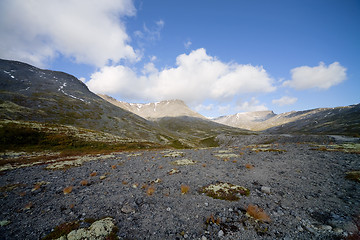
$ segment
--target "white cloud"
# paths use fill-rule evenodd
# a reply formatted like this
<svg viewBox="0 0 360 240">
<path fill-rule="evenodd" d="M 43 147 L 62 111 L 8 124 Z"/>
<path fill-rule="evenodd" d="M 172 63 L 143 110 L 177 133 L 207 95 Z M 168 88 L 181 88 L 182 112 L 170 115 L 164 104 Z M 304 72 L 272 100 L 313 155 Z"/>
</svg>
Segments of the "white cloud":
<svg viewBox="0 0 360 240">
<path fill-rule="evenodd" d="M 184 43 L 184 47 L 187 49 L 189 49 L 192 44 L 193 43 L 189 40 Z"/>
<path fill-rule="evenodd" d="M 204 104 L 200 104 L 196 106 L 194 107 L 196 108 L 194 108 L 196 112 L 206 111 L 210 111 L 214 109 L 214 104 L 202 105 Z"/>
<path fill-rule="evenodd" d="M 11 0 L 4 0 L 0 2 L 0 33 L 1 37 L 0 46 L 0 56 L 3 58 L 20 60 L 39 66 L 44 66 L 46 61 L 55 57 L 60 54 L 70 58 L 79 63 L 84 63 L 99 66 L 103 66 L 110 60 L 114 62 L 124 59 L 134 61 L 138 59 L 138 55 L 129 44 L 130 40 L 126 32 L 125 26 L 121 20 L 121 17 L 135 15 L 135 9 L 131 0 L 107 0 L 103 1 L 93 0 L 41 0 L 33 1 Z"/>
<path fill-rule="evenodd" d="M 268 109 L 265 105 L 261 104 L 258 103 L 260 103 L 257 99 L 253 97 L 250 101 L 246 101 L 239 104 L 236 108 L 237 111 L 246 112 L 263 111 L 268 110 Z"/>
<path fill-rule="evenodd" d="M 318 66 L 313 67 L 305 66 L 298 67 L 291 70 L 292 79 L 283 83 L 284 86 L 289 86 L 298 90 L 302 90 L 312 88 L 317 88 L 326 90 L 327 89 L 342 82 L 347 79 L 346 72 L 346 68 L 342 66 L 337 62 L 335 62 L 327 66 L 321 61 Z"/>
<path fill-rule="evenodd" d="M 152 63 L 147 64 L 144 68 L 141 76 L 137 76 L 134 70 L 127 67 L 119 66 L 105 67 L 99 72 L 92 75 L 90 80 L 87 84 L 92 91 L 99 93 L 106 93 L 124 97 L 126 96 L 135 99 L 148 101 L 152 100 L 181 99 L 190 104 L 198 104 L 207 99 L 221 101 L 228 100 L 239 94 L 261 92 L 269 92 L 274 91 L 273 80 L 262 67 L 232 63 L 224 63 L 214 57 L 207 55 L 205 49 L 201 48 L 186 54 L 179 55 L 176 60 L 177 67 L 163 69 L 159 71 Z"/>
<path fill-rule="evenodd" d="M 161 31 L 163 28 L 165 24 L 166 23 L 162 20 L 160 20 L 155 22 L 155 26 L 154 26 L 150 28 L 145 24 L 143 24 L 143 28 L 142 30 L 138 30 L 134 32 L 134 36 L 140 39 L 143 39 L 147 41 L 154 41 L 159 40 L 161 35 Z M 139 44 L 142 45 L 142 43 Z"/>
<path fill-rule="evenodd" d="M 91 80 L 86 83 L 91 91 L 92 89 L 96 93 L 101 93 L 113 95 L 118 94 L 120 91 L 122 96 L 131 98 L 132 96 L 137 94 L 136 85 L 139 84 L 139 80 L 136 75 L 134 71 L 130 68 L 119 65 L 120 66 L 107 66 L 103 67 L 100 71 L 92 74 L 91 76 Z M 135 84 L 132 84 L 133 81 Z"/>
<path fill-rule="evenodd" d="M 272 100 L 272 103 L 280 106 L 289 105 L 291 105 L 295 103 L 298 99 L 295 97 L 291 97 L 285 96 L 279 99 L 276 99 Z"/>
</svg>

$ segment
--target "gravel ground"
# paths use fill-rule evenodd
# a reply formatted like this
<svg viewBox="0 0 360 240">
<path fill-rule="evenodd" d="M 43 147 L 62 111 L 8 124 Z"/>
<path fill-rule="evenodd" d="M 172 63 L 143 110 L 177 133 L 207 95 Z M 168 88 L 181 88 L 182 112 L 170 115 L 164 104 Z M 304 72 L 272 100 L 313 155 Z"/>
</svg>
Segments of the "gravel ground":
<svg viewBox="0 0 360 240">
<path fill-rule="evenodd" d="M 41 165 L 0 172 L 0 222 L 0 239 L 40 239 L 46 236 L 59 224 L 79 220 L 82 228 L 90 225 L 86 219 L 98 219 L 108 216 L 113 218 L 119 230 L 117 234 L 120 239 L 310 239 L 358 239 L 360 208 L 360 183 L 345 178 L 345 172 L 352 170 L 360 170 L 360 154 L 312 150 L 312 143 L 328 144 L 333 141 L 341 142 L 349 139 L 320 136 L 261 135 L 257 136 L 221 137 L 222 146 L 218 148 L 182 150 L 173 150 L 177 153 L 160 150 L 116 153 L 101 160 L 86 162 L 82 166 L 69 168 L 65 170 L 45 170 L 46 165 Z M 198 190 L 204 187 L 218 182 L 225 182 L 242 186 L 250 190 L 250 196 L 241 196 L 237 202 L 211 198 Z M 271 222 L 261 222 L 245 213 L 249 204 L 261 207 L 270 218 Z M 183 159 L 192 160 L 196 163 L 189 165 L 174 165 L 174 161 Z M 181 185 L 190 187 L 186 194 L 181 192 Z M 73 186 L 71 193 L 64 194 L 64 188 Z M 169 172 L 174 168 L 180 171 L 170 175 Z M 82 180 L 89 182 L 84 186 L 80 184 Z M 255 147 L 251 144 L 268 144 Z"/>
</svg>

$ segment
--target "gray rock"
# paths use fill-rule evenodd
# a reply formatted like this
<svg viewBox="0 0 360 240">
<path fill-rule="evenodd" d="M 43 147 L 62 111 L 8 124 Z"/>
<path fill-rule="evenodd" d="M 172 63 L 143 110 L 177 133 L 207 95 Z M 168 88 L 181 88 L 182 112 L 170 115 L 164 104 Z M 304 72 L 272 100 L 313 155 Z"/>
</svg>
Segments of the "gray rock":
<svg viewBox="0 0 360 240">
<path fill-rule="evenodd" d="M 271 188 L 270 187 L 262 186 L 261 189 L 262 192 L 268 194 L 272 193 L 271 192 Z"/>
<path fill-rule="evenodd" d="M 136 212 L 135 211 L 135 209 L 128 204 L 124 204 L 122 208 L 121 209 L 122 212 L 127 214 L 132 213 Z"/>
</svg>

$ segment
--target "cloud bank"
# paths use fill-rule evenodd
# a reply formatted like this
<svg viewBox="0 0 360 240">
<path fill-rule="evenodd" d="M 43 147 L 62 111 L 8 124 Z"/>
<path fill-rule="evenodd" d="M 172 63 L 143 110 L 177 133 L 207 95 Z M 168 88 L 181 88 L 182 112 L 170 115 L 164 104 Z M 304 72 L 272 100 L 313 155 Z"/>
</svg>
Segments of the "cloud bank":
<svg viewBox="0 0 360 240">
<path fill-rule="evenodd" d="M 285 97 L 279 98 L 281 99 L 276 99 L 272 100 L 272 102 L 273 104 L 281 106 L 290 105 L 294 104 L 298 99 L 295 97 L 283 96 Z"/>
<path fill-rule="evenodd" d="M 346 68 L 342 66 L 337 62 L 335 62 L 327 66 L 321 61 L 318 66 L 313 67 L 305 66 L 298 67 L 291 70 L 292 79 L 283 83 L 284 86 L 288 86 L 298 90 L 303 90 L 312 88 L 316 88 L 320 89 L 325 90 L 346 80 Z"/>
<path fill-rule="evenodd" d="M 175 67 L 158 70 L 152 62 L 145 65 L 141 75 L 137 75 L 135 70 L 124 66 L 107 66 L 102 68 L 99 72 L 92 74 L 91 78 L 87 83 L 88 87 L 94 92 L 114 95 L 119 95 L 122 97 L 147 101 L 172 99 L 176 98 L 181 99 L 188 103 L 200 103 L 207 99 L 222 101 L 228 100 L 239 94 L 272 92 L 276 89 L 273 85 L 273 80 L 261 66 L 243 65 L 235 63 L 225 63 L 207 54 L 205 49 L 201 48 L 186 54 L 182 54 L 177 57 Z"/>
<path fill-rule="evenodd" d="M 126 32 L 125 26 L 121 20 L 122 17 L 135 15 L 136 11 L 131 0 L 106 0 L 102 1 L 94 0 L 40 0 L 34 1 L 12 0 L 4 0 L 0 2 L 0 31 L 1 35 L 0 48 L 0 57 L 8 59 L 14 59 L 27 62 L 39 66 L 44 66 L 47 61 L 62 55 L 69 58 L 78 63 L 83 63 L 102 67 L 110 61 L 117 62 L 122 59 L 126 59 L 132 61 L 138 60 L 138 55 L 134 49 L 129 45 L 130 39 Z"/>
</svg>

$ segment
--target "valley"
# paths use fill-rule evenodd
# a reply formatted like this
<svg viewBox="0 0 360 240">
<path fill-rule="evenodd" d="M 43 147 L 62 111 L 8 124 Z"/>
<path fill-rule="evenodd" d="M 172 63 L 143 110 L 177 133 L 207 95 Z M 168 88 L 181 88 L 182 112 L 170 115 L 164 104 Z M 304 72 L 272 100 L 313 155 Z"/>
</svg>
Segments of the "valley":
<svg viewBox="0 0 360 240">
<path fill-rule="evenodd" d="M 278 114 L 271 111 L 240 113 L 211 120 L 192 110 L 180 99 L 140 104 L 120 102 L 109 96 L 98 95 L 90 91 L 85 84 L 73 76 L 66 73 L 40 69 L 24 63 L 0 59 L 0 234 L 1 239 L 214 239 L 357 239 L 360 229 L 360 104 L 334 108 L 323 108 Z"/>
</svg>

